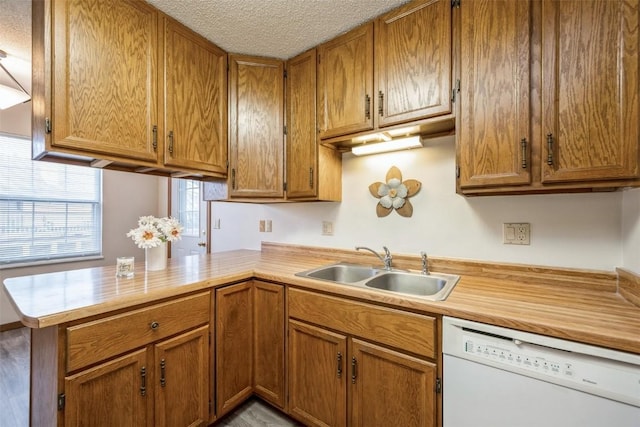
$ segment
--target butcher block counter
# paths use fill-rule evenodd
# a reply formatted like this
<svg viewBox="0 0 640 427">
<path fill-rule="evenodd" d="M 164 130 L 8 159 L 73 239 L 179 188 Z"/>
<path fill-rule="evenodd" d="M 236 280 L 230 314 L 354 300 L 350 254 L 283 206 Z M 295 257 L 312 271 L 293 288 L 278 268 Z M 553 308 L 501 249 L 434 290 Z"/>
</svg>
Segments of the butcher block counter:
<svg viewBox="0 0 640 427">
<path fill-rule="evenodd" d="M 295 276 L 295 273 L 337 261 L 345 261 L 377 266 L 380 262 L 371 255 L 353 251 L 264 243 L 261 251 L 241 250 L 171 259 L 165 271 L 144 272 L 144 262 L 135 263 L 135 277 L 120 279 L 115 278 L 115 267 L 103 267 L 6 279 L 4 286 L 23 324 L 31 328 L 42 328 L 91 317 L 144 304 L 254 278 L 385 305 L 419 313 L 424 312 L 458 317 L 640 354 L 640 309 L 637 298 L 640 278 L 623 270 L 613 272 L 479 262 L 430 257 L 430 271 L 458 274 L 462 277 L 446 301 L 435 302 L 415 297 L 359 288 Z M 394 254 L 394 267 L 420 270 L 420 258 Z M 618 286 L 623 281 L 630 291 L 625 293 Z"/>
</svg>

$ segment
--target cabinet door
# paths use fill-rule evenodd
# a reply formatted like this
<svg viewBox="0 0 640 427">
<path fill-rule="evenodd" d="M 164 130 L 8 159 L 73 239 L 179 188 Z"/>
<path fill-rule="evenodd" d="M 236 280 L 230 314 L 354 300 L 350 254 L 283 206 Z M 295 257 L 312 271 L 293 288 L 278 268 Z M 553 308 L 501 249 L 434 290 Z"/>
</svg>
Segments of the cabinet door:
<svg viewBox="0 0 640 427">
<path fill-rule="evenodd" d="M 287 198 L 308 197 L 317 196 L 318 170 L 318 158 L 316 112 L 316 50 L 312 49 L 288 61 L 287 66 L 287 185 Z"/>
<path fill-rule="evenodd" d="M 373 22 L 362 26 L 319 46 L 318 51 L 318 116 L 321 138 L 325 138 L 373 129 L 373 102 L 371 98 L 373 94 Z"/>
<path fill-rule="evenodd" d="M 436 368 L 434 364 L 394 351 L 352 338 L 350 345 L 350 379 L 351 386 L 350 393 L 351 425 L 363 427 L 387 426 L 420 427 L 434 427 L 436 423 L 436 398 L 435 394 Z"/>
<path fill-rule="evenodd" d="M 542 157 L 542 182 L 598 180 L 633 178 L 640 176 L 639 160 L 640 120 L 639 74 L 640 8 L 638 0 L 615 1 L 609 0 L 586 0 L 565 1 L 543 0 L 542 5 L 542 24 L 543 46 L 542 59 L 543 97 L 542 122 L 545 141 Z"/>
<path fill-rule="evenodd" d="M 528 184 L 531 180 L 530 137 L 530 109 L 531 3 L 526 1 L 471 0 L 463 2 L 460 8 L 461 18 L 461 85 L 460 98 L 461 106 L 457 144 L 460 173 L 459 183 L 461 188 Z"/>
<path fill-rule="evenodd" d="M 164 18 L 163 32 L 164 42 L 165 126 L 164 161 L 166 165 L 198 170 L 226 176 L 227 146 L 227 58 L 225 52 L 210 42 L 169 18 Z"/>
<path fill-rule="evenodd" d="M 204 326 L 157 344 L 154 349 L 155 359 L 155 421 L 154 425 L 160 427 L 206 425 L 209 418 L 209 365 L 208 360 L 209 326 Z"/>
<path fill-rule="evenodd" d="M 65 413 L 65 426 L 69 427 L 82 426 L 108 427 L 115 426 L 143 426 L 148 425 L 147 420 L 151 421 L 151 415 L 150 411 L 153 406 L 150 401 L 152 394 L 150 366 L 147 362 L 147 352 L 143 349 L 114 360 L 80 372 L 65 379 L 66 408 Z"/>
<path fill-rule="evenodd" d="M 284 197 L 283 159 L 284 155 L 284 67 L 282 61 L 273 59 L 230 55 L 229 59 L 230 65 L 230 122 L 229 157 L 231 176 L 229 180 L 231 197 Z"/>
<path fill-rule="evenodd" d="M 378 126 L 384 126 L 451 113 L 452 39 L 452 16 L 450 0 L 421 0 L 412 2 L 377 19 L 375 30 L 375 75 L 376 85 L 374 111 Z"/>
<path fill-rule="evenodd" d="M 253 339 L 254 353 L 254 385 L 256 394 L 281 408 L 285 407 L 285 361 L 284 357 L 285 345 L 285 331 L 284 286 L 258 281 L 254 281 L 253 317 L 254 321 Z"/>
<path fill-rule="evenodd" d="M 52 145 L 83 152 L 143 160 L 153 163 L 157 161 L 156 143 L 157 107 L 157 36 L 158 12 L 144 1 L 76 1 L 58 0 L 53 2 L 52 94 L 53 102 Z"/>
<path fill-rule="evenodd" d="M 216 388 L 217 416 L 219 417 L 233 408 L 250 396 L 253 390 L 253 339 L 252 326 L 253 322 L 252 297 L 252 282 L 245 282 L 216 290 L 216 369 L 217 381 Z"/>
<path fill-rule="evenodd" d="M 289 320 L 289 413 L 293 416 L 309 426 L 346 426 L 346 379 L 349 374 L 347 366 L 346 343 L 346 336 L 292 320 Z"/>
</svg>

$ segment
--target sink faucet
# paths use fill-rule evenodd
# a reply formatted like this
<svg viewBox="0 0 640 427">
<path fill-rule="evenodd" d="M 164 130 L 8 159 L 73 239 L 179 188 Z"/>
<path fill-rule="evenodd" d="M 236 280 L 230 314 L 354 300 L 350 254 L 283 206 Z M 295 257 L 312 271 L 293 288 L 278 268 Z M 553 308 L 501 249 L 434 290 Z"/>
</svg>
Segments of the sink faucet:
<svg viewBox="0 0 640 427">
<path fill-rule="evenodd" d="M 420 253 L 422 260 L 422 274 L 427 275 L 429 274 L 428 262 L 428 258 L 426 252 L 422 251 Z"/>
<path fill-rule="evenodd" d="M 390 252 L 386 246 L 382 246 L 385 253 L 384 257 L 383 257 L 375 251 L 367 247 L 366 247 L 359 246 L 354 249 L 359 250 L 365 250 L 369 251 L 375 255 L 383 262 L 385 270 L 390 271 L 392 268 L 392 256 Z"/>
</svg>

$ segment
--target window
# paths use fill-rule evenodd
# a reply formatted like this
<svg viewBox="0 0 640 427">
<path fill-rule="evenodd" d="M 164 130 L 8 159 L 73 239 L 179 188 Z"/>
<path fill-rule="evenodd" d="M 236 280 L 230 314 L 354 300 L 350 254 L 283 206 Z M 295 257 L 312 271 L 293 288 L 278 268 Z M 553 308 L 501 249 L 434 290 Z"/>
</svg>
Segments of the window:
<svg viewBox="0 0 640 427">
<path fill-rule="evenodd" d="M 16 264 L 94 256 L 100 256 L 102 251 L 102 174 L 100 170 L 87 167 L 65 165 L 31 160 L 31 144 L 29 139 L 0 134 L 0 267 Z"/>
<path fill-rule="evenodd" d="M 184 228 L 183 235 L 197 237 L 199 236 L 200 220 L 200 182 L 186 179 L 175 179 L 174 184 L 177 180 L 178 190 L 178 220 Z"/>
</svg>

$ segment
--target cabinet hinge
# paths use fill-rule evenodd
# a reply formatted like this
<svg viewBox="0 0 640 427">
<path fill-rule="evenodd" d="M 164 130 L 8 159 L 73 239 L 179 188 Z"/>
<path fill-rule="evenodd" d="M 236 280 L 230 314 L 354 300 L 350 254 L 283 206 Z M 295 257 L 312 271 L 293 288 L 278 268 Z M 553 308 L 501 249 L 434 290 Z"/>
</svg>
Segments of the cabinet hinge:
<svg viewBox="0 0 640 427">
<path fill-rule="evenodd" d="M 58 410 L 64 410 L 66 401 L 66 397 L 64 393 L 62 393 L 58 395 Z"/>
<path fill-rule="evenodd" d="M 457 8 L 455 7 L 459 8 L 460 6 L 460 1 L 462 0 L 451 0 L 451 7 L 453 8 Z"/>
<path fill-rule="evenodd" d="M 441 393 L 442 389 L 441 379 L 440 378 L 436 378 L 435 390 L 437 394 Z"/>
<path fill-rule="evenodd" d="M 45 133 L 50 134 L 51 132 L 51 120 L 49 118 L 45 118 Z"/>
<path fill-rule="evenodd" d="M 286 193 L 287 189 L 287 184 L 285 181 L 283 184 L 283 189 Z"/>
<path fill-rule="evenodd" d="M 456 97 L 459 92 L 460 92 L 460 79 L 457 79 L 454 87 L 452 91 L 452 98 L 451 100 L 454 104 L 456 101 Z"/>
<path fill-rule="evenodd" d="M 283 131 L 284 135 L 287 135 L 287 126 L 285 126 L 287 125 L 283 126 Z"/>
<path fill-rule="evenodd" d="M 226 168 L 228 171 L 229 167 L 229 162 L 227 159 L 226 164 Z"/>
<path fill-rule="evenodd" d="M 286 79 L 288 75 L 287 76 L 287 72 L 286 68 L 283 72 L 283 75 L 285 79 Z"/>
<path fill-rule="evenodd" d="M 456 165 L 456 178 L 460 178 L 460 166 L 458 165 Z"/>
</svg>

